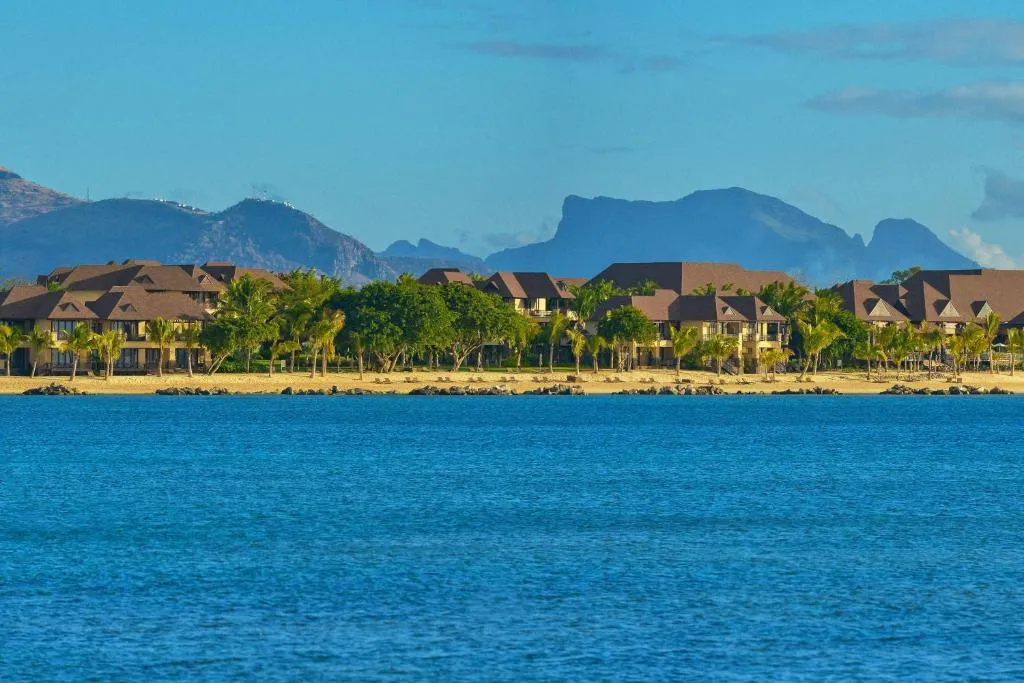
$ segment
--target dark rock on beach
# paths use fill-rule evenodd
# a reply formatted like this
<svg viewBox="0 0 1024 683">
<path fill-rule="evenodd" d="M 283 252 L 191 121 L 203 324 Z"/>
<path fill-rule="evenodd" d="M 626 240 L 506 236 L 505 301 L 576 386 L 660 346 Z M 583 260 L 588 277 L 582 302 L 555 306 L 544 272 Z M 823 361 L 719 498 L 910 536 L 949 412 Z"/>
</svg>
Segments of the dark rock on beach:
<svg viewBox="0 0 1024 683">
<path fill-rule="evenodd" d="M 46 396 L 60 396 L 83 395 L 87 395 L 87 392 L 62 384 L 52 383 L 49 385 L 26 390 L 21 394 L 25 395 Z"/>
<path fill-rule="evenodd" d="M 784 390 L 772 391 L 772 395 L 840 395 L 841 392 L 836 389 L 817 386 L 812 388 L 788 389 Z"/>
<path fill-rule="evenodd" d="M 231 394 L 226 388 L 219 388 L 207 389 L 198 387 L 194 388 L 182 387 L 169 387 L 155 390 L 155 395 L 176 396 L 209 396 L 214 395 L 218 396 Z"/>
</svg>

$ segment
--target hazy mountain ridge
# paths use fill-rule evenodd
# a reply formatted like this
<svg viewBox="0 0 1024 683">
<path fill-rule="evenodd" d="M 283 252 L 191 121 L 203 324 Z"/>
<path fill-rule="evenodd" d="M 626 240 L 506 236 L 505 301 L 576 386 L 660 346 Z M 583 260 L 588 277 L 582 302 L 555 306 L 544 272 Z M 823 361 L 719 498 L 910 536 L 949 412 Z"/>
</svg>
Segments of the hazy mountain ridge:
<svg viewBox="0 0 1024 683">
<path fill-rule="evenodd" d="M 400 239 L 378 255 L 357 239 L 334 230 L 312 216 L 283 203 L 249 198 L 221 212 L 208 212 L 171 202 L 131 199 L 84 202 L 27 181 L 0 166 L 0 275 L 32 278 L 57 266 L 138 258 L 175 262 L 223 260 L 282 271 L 309 266 L 356 285 L 374 279 L 395 279 L 402 271 L 418 275 L 432 267 L 454 267 L 487 275 L 495 270 L 545 271 L 566 276 L 591 276 L 615 261 L 701 260 L 735 262 L 749 268 L 780 269 L 819 285 L 854 278 L 883 279 L 893 271 L 915 265 L 931 268 L 970 268 L 979 266 L 940 241 L 930 229 L 910 219 L 880 221 L 869 244 L 776 198 L 737 188 L 701 191 L 671 202 L 635 201 L 602 197 L 588 199 L 573 195 L 565 198 L 559 227 L 551 240 L 494 253 L 486 261 L 421 238 L 416 245 Z"/>
<path fill-rule="evenodd" d="M 440 245 L 422 237 L 415 245 L 406 240 L 399 240 L 393 243 L 386 249 L 378 254 L 396 271 L 409 273 L 418 276 L 432 268 L 447 267 L 459 268 L 463 271 L 489 275 L 494 270 L 487 266 L 483 259 L 467 254 L 456 248 Z"/>
<path fill-rule="evenodd" d="M 913 221 L 882 220 L 868 246 L 859 235 L 851 236 L 837 226 L 822 221 L 781 200 L 740 188 L 700 191 L 674 201 L 635 201 L 602 197 L 587 199 L 571 195 L 564 200 L 562 218 L 554 236 L 548 241 L 498 252 L 485 259 L 488 265 L 499 270 L 533 269 L 590 276 L 613 261 L 654 261 L 683 260 L 735 262 L 749 268 L 780 269 L 820 284 L 857 278 L 881 279 L 898 269 L 916 264 L 928 268 L 970 268 L 979 266 L 940 241 L 931 230 Z"/>
<path fill-rule="evenodd" d="M 26 180 L 19 175 L 0 165 L 0 226 L 44 214 L 83 202 L 81 200 Z"/>
</svg>

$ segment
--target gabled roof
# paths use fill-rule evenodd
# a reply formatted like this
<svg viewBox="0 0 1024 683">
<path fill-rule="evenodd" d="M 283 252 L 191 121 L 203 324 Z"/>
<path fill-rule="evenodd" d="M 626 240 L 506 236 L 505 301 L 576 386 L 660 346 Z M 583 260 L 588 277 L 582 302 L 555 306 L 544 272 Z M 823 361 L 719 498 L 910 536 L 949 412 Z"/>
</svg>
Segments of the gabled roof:
<svg viewBox="0 0 1024 683">
<path fill-rule="evenodd" d="M 654 321 L 675 323 L 686 322 L 784 322 L 784 318 L 755 296 L 679 295 L 672 290 L 658 289 L 651 295 L 640 295 L 613 297 L 599 305 L 592 319 L 599 319 L 610 311 L 623 306 L 634 306 Z"/>
<path fill-rule="evenodd" d="M 42 287 L 34 286 L 19 286 L 12 289 L 4 298 L 0 306 L 0 320 L 41 320 L 45 319 L 86 320 L 93 319 L 97 317 L 82 298 L 73 293 L 60 291 L 51 292 Z"/>
<path fill-rule="evenodd" d="M 902 299 L 906 292 L 901 286 L 890 284 L 877 284 L 867 280 L 853 280 L 832 288 L 840 295 L 843 309 L 852 312 L 858 319 L 868 322 L 896 322 L 908 320 L 907 310 Z"/>
<path fill-rule="evenodd" d="M 288 285 L 274 273 L 263 268 L 243 267 L 224 262 L 211 261 L 202 265 L 202 270 L 210 274 L 219 282 L 228 283 L 247 274 L 254 279 L 271 281 L 274 291 L 282 291 L 288 289 Z"/>
<path fill-rule="evenodd" d="M 81 265 L 66 269 L 61 268 L 40 279 L 44 283 L 57 283 L 64 289 L 71 291 L 105 291 L 115 286 L 142 285 L 152 291 L 168 291 L 191 292 L 220 291 L 224 286 L 214 278 L 200 269 L 196 269 L 191 272 L 180 266 L 172 265 L 162 265 L 156 262 L 140 261 L 128 261 L 122 264 L 90 265 Z"/>
<path fill-rule="evenodd" d="M 196 321 L 209 320 L 210 316 L 202 305 L 184 293 L 174 292 L 148 292 L 141 286 L 131 286 L 114 288 L 89 305 L 100 318 L 111 320 L 142 321 L 151 320 L 158 317 L 174 321 Z"/>
<path fill-rule="evenodd" d="M 427 285 L 437 285 L 451 283 L 455 282 L 472 286 L 475 284 L 471 277 L 457 268 L 432 268 L 418 278 L 418 282 Z"/>
<path fill-rule="evenodd" d="M 741 288 L 756 293 L 762 286 L 775 282 L 795 282 L 793 278 L 781 271 L 767 270 L 749 270 L 731 263 L 695 262 L 651 262 L 647 263 L 616 263 L 608 266 L 590 281 L 594 283 L 604 280 L 612 282 L 618 287 L 626 289 L 637 286 L 647 281 L 654 281 L 658 288 L 670 289 L 680 294 L 690 294 L 696 289 L 711 283 L 721 294 L 725 285 L 732 285 L 731 292 Z"/>
<path fill-rule="evenodd" d="M 553 278 L 550 274 L 539 272 L 516 272 L 500 271 L 491 276 L 481 287 L 483 291 L 495 293 L 504 298 L 513 299 L 559 298 L 564 299 L 571 299 L 575 297 L 569 289 L 571 283 L 565 278 Z"/>
</svg>

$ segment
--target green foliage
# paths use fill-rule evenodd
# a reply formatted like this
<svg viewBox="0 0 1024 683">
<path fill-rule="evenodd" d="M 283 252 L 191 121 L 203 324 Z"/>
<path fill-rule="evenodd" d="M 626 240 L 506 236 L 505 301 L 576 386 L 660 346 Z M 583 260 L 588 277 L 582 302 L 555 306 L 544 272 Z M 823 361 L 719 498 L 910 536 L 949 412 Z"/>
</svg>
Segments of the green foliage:
<svg viewBox="0 0 1024 683">
<path fill-rule="evenodd" d="M 895 270 L 888 279 L 882 281 L 882 284 L 903 284 L 914 275 L 923 269 L 919 266 L 913 266 L 905 270 Z"/>
<path fill-rule="evenodd" d="M 615 293 L 614 285 L 610 282 L 602 280 L 597 283 L 579 286 L 573 286 L 569 288 L 574 297 L 569 303 L 569 308 L 576 313 L 577 324 L 582 327 L 586 322 L 592 318 L 598 306 L 612 297 Z"/>
<path fill-rule="evenodd" d="M 6 357 L 6 374 L 9 376 L 11 372 L 11 357 L 15 350 L 26 341 L 27 337 L 21 329 L 6 325 L 0 325 L 0 354 Z"/>
</svg>

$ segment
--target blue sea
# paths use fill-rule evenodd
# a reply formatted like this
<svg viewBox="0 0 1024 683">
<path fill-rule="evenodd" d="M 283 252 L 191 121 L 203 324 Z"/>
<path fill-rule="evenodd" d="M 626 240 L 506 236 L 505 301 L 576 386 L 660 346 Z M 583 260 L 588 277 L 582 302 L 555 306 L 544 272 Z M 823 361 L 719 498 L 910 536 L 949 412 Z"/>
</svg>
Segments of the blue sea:
<svg viewBox="0 0 1024 683">
<path fill-rule="evenodd" d="M 1020 680 L 1024 672 L 1024 401 L 1010 397 L 261 397 L 0 397 L 0 681 L 305 680 Z"/>
</svg>

